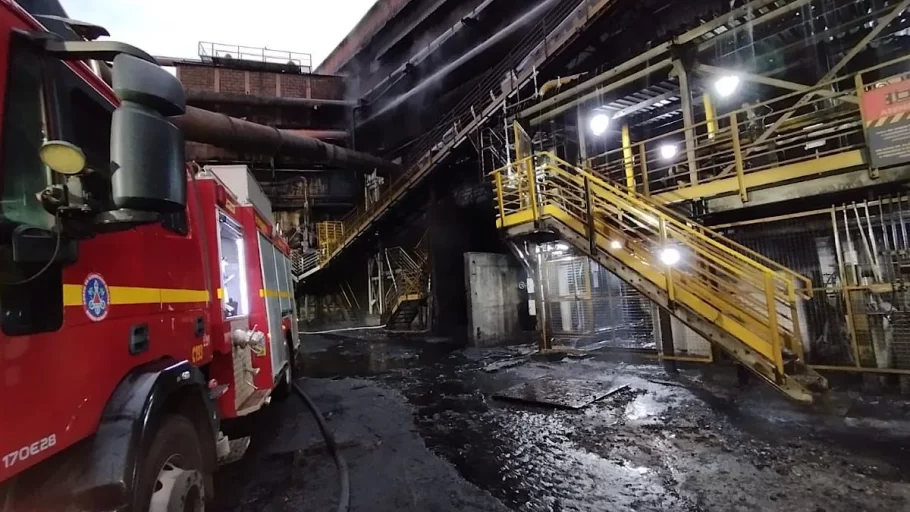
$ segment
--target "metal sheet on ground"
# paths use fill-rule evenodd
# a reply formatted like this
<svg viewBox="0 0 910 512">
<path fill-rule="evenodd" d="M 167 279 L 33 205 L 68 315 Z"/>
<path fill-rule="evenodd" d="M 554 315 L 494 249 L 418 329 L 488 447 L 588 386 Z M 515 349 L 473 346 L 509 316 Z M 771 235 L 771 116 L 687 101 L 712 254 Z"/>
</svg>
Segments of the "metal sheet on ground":
<svg viewBox="0 0 910 512">
<path fill-rule="evenodd" d="M 609 380 L 605 381 L 580 379 L 560 379 L 547 377 L 513 386 L 493 394 L 496 399 L 516 401 L 570 409 L 579 409 L 627 387 L 627 385 L 619 384 Z"/>
</svg>

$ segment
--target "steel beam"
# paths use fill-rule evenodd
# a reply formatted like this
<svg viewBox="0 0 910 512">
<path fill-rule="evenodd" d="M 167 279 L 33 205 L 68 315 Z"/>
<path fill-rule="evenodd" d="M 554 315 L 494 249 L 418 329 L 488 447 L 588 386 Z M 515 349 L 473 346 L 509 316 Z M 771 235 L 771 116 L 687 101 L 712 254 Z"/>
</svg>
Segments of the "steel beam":
<svg viewBox="0 0 910 512">
<path fill-rule="evenodd" d="M 698 171 L 696 163 L 695 146 L 695 139 L 693 130 L 694 122 L 692 108 L 692 99 L 688 79 L 688 73 L 680 60 L 674 61 L 674 71 L 678 78 L 680 86 L 680 91 L 682 106 L 682 113 L 684 126 L 685 146 L 690 184 L 695 186 L 698 182 Z"/>
<path fill-rule="evenodd" d="M 822 77 L 818 81 L 813 87 L 817 87 L 832 80 L 838 73 L 895 19 L 910 6 L 910 0 L 902 0 L 887 14 L 876 21 L 875 26 Z M 753 152 L 765 142 L 785 123 L 796 113 L 799 108 L 809 103 L 818 91 L 811 91 L 803 95 L 790 110 L 782 115 L 758 137 L 746 151 L 747 155 Z M 726 167 L 721 175 L 729 173 L 733 166 Z"/>
<path fill-rule="evenodd" d="M 755 10 L 773 3 L 774 0 L 753 0 L 725 15 L 720 16 L 691 30 L 686 32 L 670 41 L 665 42 L 605 72 L 595 76 L 565 91 L 520 112 L 518 118 L 526 118 L 557 105 L 566 100 L 598 86 L 652 59 L 662 56 L 674 46 L 686 44 L 726 24 L 732 19 L 744 17 Z M 801 3 L 807 0 L 796 0 Z M 767 18 L 767 14 L 761 18 Z"/>
<path fill-rule="evenodd" d="M 679 96 L 678 91 L 669 91 L 667 92 L 621 109 L 614 111 L 611 117 L 615 119 L 631 115 L 655 105 L 661 102 L 666 101 Z"/>
<path fill-rule="evenodd" d="M 597 97 L 648 76 L 656 72 L 671 66 L 673 60 L 666 58 L 639 71 L 597 90 L 581 96 L 565 104 L 544 113 L 530 121 L 530 125 L 538 125 L 544 121 L 554 118 L 566 111 L 589 100 Z M 523 118 L 525 113 L 521 113 L 518 118 Z"/>
<path fill-rule="evenodd" d="M 799 92 L 809 92 L 811 86 L 785 80 L 739 71 L 729 69 L 705 64 L 698 64 L 695 71 L 698 71 L 723 76 L 734 75 L 744 80 L 792 91 Z M 857 96 L 849 95 L 845 96 L 833 91 L 826 89 L 814 91 L 817 95 L 828 98 L 835 98 L 841 101 L 856 104 L 860 103 Z"/>
<path fill-rule="evenodd" d="M 805 161 L 750 173 L 744 174 L 742 188 L 747 190 L 788 181 L 798 180 L 863 166 L 868 165 L 861 150 L 853 150 L 823 157 L 811 159 Z M 715 179 L 707 183 L 652 194 L 653 199 L 664 205 L 728 194 L 733 194 L 739 192 L 741 187 L 736 176 L 731 176 L 725 178 Z"/>
<path fill-rule="evenodd" d="M 796 0 L 782 7 L 773 10 L 757 18 L 748 21 L 701 43 L 697 46 L 699 52 L 712 47 L 716 44 L 716 40 L 728 37 L 736 34 L 744 30 L 752 31 L 756 27 L 765 23 L 773 19 L 778 18 L 794 11 L 812 2 L 814 0 Z M 763 2 L 763 4 L 768 4 L 773 2 Z M 762 6 L 756 6 L 755 10 Z"/>
</svg>

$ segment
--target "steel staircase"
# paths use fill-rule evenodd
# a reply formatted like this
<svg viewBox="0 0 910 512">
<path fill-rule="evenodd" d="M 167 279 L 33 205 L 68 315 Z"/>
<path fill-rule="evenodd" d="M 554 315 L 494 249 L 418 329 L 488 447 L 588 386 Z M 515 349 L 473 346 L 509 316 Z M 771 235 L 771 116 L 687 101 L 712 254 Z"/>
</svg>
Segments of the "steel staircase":
<svg viewBox="0 0 910 512">
<path fill-rule="evenodd" d="M 385 301 L 385 309 L 388 313 L 385 319 L 387 328 L 391 330 L 408 330 L 427 300 L 427 290 L 429 275 L 429 268 L 426 253 L 419 247 L 411 251 L 397 247 L 387 250 L 386 254 L 392 271 L 392 285 L 386 294 Z"/>
<path fill-rule="evenodd" d="M 492 173 L 497 195 L 498 225 L 512 237 L 543 231 L 552 232 L 588 255 L 735 359 L 791 398 L 803 402 L 812 402 L 814 391 L 827 387 L 826 381 L 805 365 L 800 334 L 797 302 L 812 286 L 808 279 L 690 220 L 679 216 L 642 195 L 607 181 L 593 173 L 561 160 L 551 153 L 525 154 L 526 156 Z"/>
<path fill-rule="evenodd" d="M 374 223 L 391 208 L 402 200 L 405 195 L 458 147 L 480 129 L 494 113 L 502 112 L 510 98 L 514 99 L 519 89 L 532 82 L 539 68 L 562 50 L 613 4 L 615 0 L 562 0 L 554 4 L 538 23 L 525 29 L 526 36 L 502 61 L 487 72 L 473 89 L 433 128 L 413 143 L 410 152 L 403 158 L 402 165 L 406 170 L 381 188 L 376 199 L 368 207 L 355 209 L 342 219 L 344 233 L 336 239 L 324 242 L 320 239 L 321 250 L 317 259 L 310 258 L 299 262 L 297 277 L 311 274 L 319 270 L 362 235 L 370 231 Z"/>
</svg>

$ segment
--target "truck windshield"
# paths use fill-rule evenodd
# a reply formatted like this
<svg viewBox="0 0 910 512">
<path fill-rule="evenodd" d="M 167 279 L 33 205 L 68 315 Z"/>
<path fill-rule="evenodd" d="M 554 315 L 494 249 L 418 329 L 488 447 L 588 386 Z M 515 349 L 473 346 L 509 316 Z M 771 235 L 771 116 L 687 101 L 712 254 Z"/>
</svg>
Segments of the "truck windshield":
<svg viewBox="0 0 910 512">
<path fill-rule="evenodd" d="M 51 181 L 50 172 L 40 160 L 39 150 L 46 136 L 46 127 L 44 121 L 40 66 L 35 64 L 40 58 L 21 44 L 12 44 L 10 50 L 10 60 L 7 72 L 7 86 L 4 103 L 2 134 L 2 155 L 0 159 L 2 166 L 2 189 L 0 195 L 0 220 L 15 223 L 50 228 L 53 224 L 53 217 L 44 210 L 38 197 Z"/>
</svg>

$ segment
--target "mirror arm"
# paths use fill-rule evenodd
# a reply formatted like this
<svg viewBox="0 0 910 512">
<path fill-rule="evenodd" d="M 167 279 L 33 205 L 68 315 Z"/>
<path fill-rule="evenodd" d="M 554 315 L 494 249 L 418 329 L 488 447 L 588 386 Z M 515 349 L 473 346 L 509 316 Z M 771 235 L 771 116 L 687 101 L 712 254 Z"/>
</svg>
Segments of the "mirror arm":
<svg viewBox="0 0 910 512">
<path fill-rule="evenodd" d="M 124 43 L 112 41 L 75 41 L 61 40 L 52 34 L 46 33 L 17 31 L 36 45 L 46 53 L 65 60 L 91 60 L 112 61 L 117 55 L 124 54 L 129 55 L 156 65 L 158 64 L 154 57 L 138 48 Z"/>
</svg>

